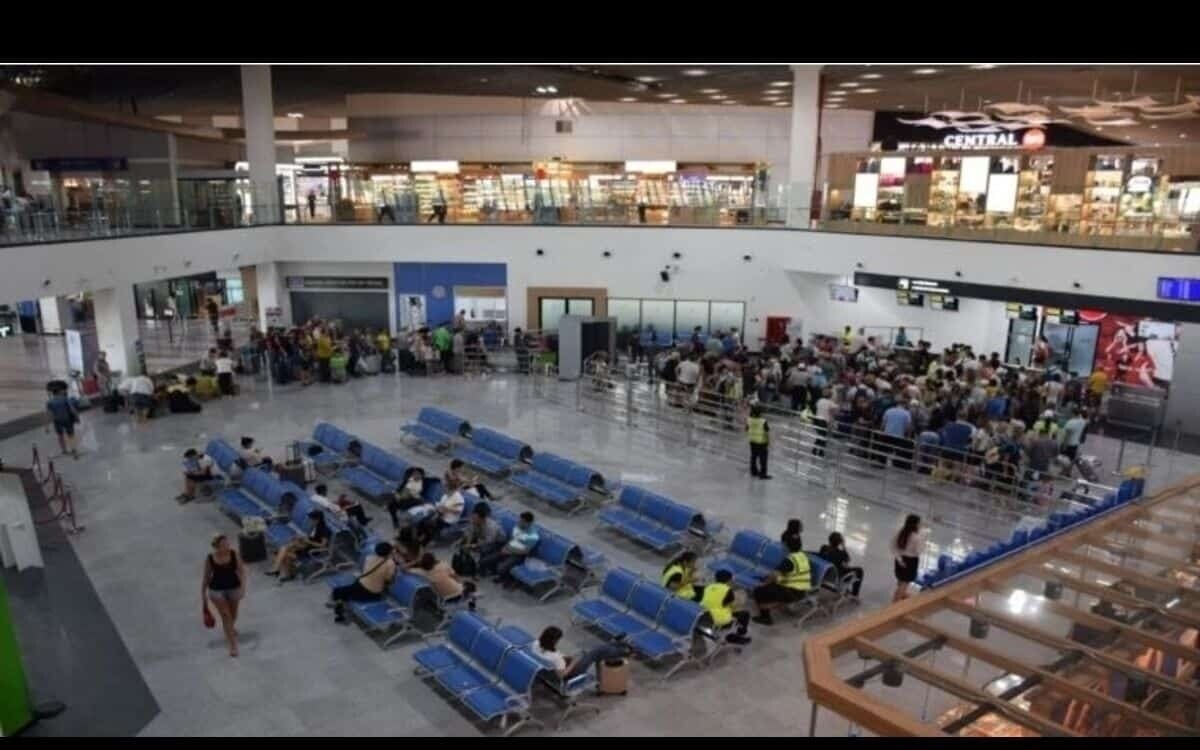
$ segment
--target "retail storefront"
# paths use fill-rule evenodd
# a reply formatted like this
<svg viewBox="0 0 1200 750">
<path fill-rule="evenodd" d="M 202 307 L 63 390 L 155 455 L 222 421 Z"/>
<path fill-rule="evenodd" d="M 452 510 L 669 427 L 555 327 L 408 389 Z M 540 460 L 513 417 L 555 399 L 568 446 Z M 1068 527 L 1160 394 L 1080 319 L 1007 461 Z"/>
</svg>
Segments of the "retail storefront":
<svg viewBox="0 0 1200 750">
<path fill-rule="evenodd" d="M 1074 236 L 1086 244 L 1185 251 L 1195 250 L 1200 233 L 1200 149 L 1192 147 L 1140 147 L 1081 144 L 1078 131 L 1050 126 L 996 134 L 933 127 L 936 138 L 905 142 L 892 133 L 876 144 L 880 150 L 830 155 L 824 219 L 831 228 L 886 224 L 894 232 L 897 224 L 914 233 L 947 234 L 969 238 L 983 229 L 996 239 L 1069 244 Z"/>
</svg>

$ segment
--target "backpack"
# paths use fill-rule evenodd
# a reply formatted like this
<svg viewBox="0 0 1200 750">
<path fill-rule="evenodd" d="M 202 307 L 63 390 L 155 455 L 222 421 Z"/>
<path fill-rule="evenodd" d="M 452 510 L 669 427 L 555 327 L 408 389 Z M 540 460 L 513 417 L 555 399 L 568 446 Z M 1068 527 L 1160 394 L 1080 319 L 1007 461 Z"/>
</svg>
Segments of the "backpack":
<svg viewBox="0 0 1200 750">
<path fill-rule="evenodd" d="M 457 575 L 465 577 L 474 577 L 477 572 L 477 563 L 474 557 L 467 551 L 460 549 L 453 556 L 451 562 L 451 567 Z"/>
</svg>

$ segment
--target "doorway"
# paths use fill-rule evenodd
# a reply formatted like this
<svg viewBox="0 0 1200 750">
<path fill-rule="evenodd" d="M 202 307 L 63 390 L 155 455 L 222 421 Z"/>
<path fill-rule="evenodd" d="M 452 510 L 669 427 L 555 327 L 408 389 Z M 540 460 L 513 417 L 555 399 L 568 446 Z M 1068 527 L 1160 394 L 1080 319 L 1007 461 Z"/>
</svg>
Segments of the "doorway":
<svg viewBox="0 0 1200 750">
<path fill-rule="evenodd" d="M 1070 373 L 1087 374 L 1091 372 L 1098 340 L 1099 327 L 1091 324 L 1067 324 L 1046 322 L 1043 326 L 1043 334 L 1047 339 L 1051 352 L 1048 365 Z"/>
<path fill-rule="evenodd" d="M 1025 319 L 1010 319 L 1010 323 L 1004 362 L 1021 366 L 1029 364 L 1036 332 L 1037 321 Z"/>
<path fill-rule="evenodd" d="M 572 315 L 589 317 L 594 315 L 595 302 L 592 298 L 556 297 L 539 297 L 539 316 L 538 327 L 545 332 L 557 331 L 560 319 L 565 315 Z"/>
</svg>

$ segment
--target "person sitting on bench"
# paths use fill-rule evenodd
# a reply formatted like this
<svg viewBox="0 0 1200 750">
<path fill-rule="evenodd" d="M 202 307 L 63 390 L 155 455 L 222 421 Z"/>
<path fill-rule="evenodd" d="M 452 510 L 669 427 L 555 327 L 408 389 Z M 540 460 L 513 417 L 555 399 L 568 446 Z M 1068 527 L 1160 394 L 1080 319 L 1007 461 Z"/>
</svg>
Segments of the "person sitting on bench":
<svg viewBox="0 0 1200 750">
<path fill-rule="evenodd" d="M 752 591 L 752 598 L 759 612 L 757 616 L 753 618 L 756 623 L 769 626 L 774 624 L 771 614 L 773 608 L 784 606 L 800 601 L 806 597 L 811 589 L 811 571 L 808 558 L 801 548 L 799 539 L 791 538 L 785 544 L 787 554 L 767 581 Z"/>
<path fill-rule="evenodd" d="M 540 537 L 534 523 L 534 515 L 527 511 L 521 513 L 517 523 L 513 528 L 508 542 L 498 551 L 479 560 L 479 568 L 481 574 L 494 570 L 496 574 L 493 582 L 510 585 L 509 573 L 512 569 L 523 562 L 536 546 Z"/>
<path fill-rule="evenodd" d="M 262 452 L 255 445 L 255 441 L 253 437 L 243 436 L 240 441 L 240 448 L 238 452 L 241 459 L 244 460 L 248 467 L 257 467 L 262 463 L 263 459 Z"/>
<path fill-rule="evenodd" d="M 736 622 L 737 631 L 726 635 L 726 641 L 732 644 L 743 645 L 750 643 L 751 639 L 747 634 L 750 613 L 744 610 L 733 610 L 736 599 L 732 584 L 733 574 L 728 569 L 722 568 L 716 571 L 713 582 L 701 589 L 699 603 L 711 616 L 714 627 L 718 633 L 729 628 Z"/>
<path fill-rule="evenodd" d="M 475 582 L 462 580 L 454 571 L 449 563 L 438 560 L 434 554 L 425 552 L 416 563 L 406 565 L 405 569 L 428 580 L 444 604 L 456 603 L 466 598 L 469 609 L 475 610 L 474 594 L 476 587 Z"/>
<path fill-rule="evenodd" d="M 445 495 L 435 504 L 433 512 L 426 515 L 418 521 L 423 540 L 426 544 L 438 536 L 444 529 L 453 528 L 460 520 L 466 502 L 457 483 L 451 482 L 445 485 Z"/>
<path fill-rule="evenodd" d="M 564 632 L 556 626 L 549 626 L 542 631 L 532 651 L 534 656 L 552 668 L 558 676 L 565 681 L 584 673 L 595 665 L 611 659 L 621 659 L 627 657 L 632 650 L 626 643 L 624 634 L 618 634 L 611 643 L 600 644 L 576 657 L 563 655 L 557 648 Z"/>
<path fill-rule="evenodd" d="M 466 474 L 463 460 L 455 458 L 451 461 L 443 479 L 444 483 L 448 486 L 452 482 L 465 489 L 473 489 L 481 499 L 489 502 L 494 501 L 494 497 L 487 487 L 480 483 L 477 476 Z"/>
<path fill-rule="evenodd" d="M 818 555 L 833 564 L 838 574 L 839 581 L 849 575 L 853 576 L 850 594 L 854 597 L 858 598 L 864 575 L 863 568 L 850 566 L 850 557 L 846 550 L 843 536 L 837 532 L 832 532 L 828 538 L 828 543 L 820 548 Z"/>
<path fill-rule="evenodd" d="M 400 522 L 399 513 L 425 503 L 423 495 L 425 484 L 424 471 L 418 467 L 411 467 L 406 470 L 403 480 L 392 497 L 388 499 L 387 508 L 395 530 L 400 528 Z"/>
<path fill-rule="evenodd" d="M 310 500 L 315 504 L 333 514 L 338 518 L 356 523 L 364 527 L 368 525 L 372 519 L 366 515 L 361 503 L 344 494 L 340 496 L 336 502 L 330 501 L 327 496 L 328 490 L 326 484 L 319 484 L 314 487 Z"/>
<path fill-rule="evenodd" d="M 206 455 L 190 447 L 183 455 L 184 479 L 184 492 L 176 498 L 180 503 L 185 503 L 195 499 L 197 482 L 206 482 L 214 479 L 213 470 L 213 460 Z"/>
<path fill-rule="evenodd" d="M 695 585 L 697 554 L 689 549 L 681 552 L 664 567 L 662 575 L 662 585 L 680 598 L 700 602 L 704 594 L 704 587 Z"/>
<path fill-rule="evenodd" d="M 336 622 L 340 624 L 348 624 L 344 609 L 345 602 L 363 602 L 378 601 L 395 578 L 397 570 L 392 544 L 381 542 L 374 547 L 374 554 L 368 556 L 363 565 L 363 572 L 350 584 L 334 588 L 327 606 L 334 609 Z"/>
<path fill-rule="evenodd" d="M 296 537 L 278 550 L 272 569 L 265 573 L 269 576 L 278 576 L 281 582 L 292 580 L 296 574 L 296 565 L 298 558 L 314 551 L 328 549 L 332 534 L 322 511 L 313 509 L 307 516 L 310 522 L 310 529 L 306 536 Z"/>
</svg>

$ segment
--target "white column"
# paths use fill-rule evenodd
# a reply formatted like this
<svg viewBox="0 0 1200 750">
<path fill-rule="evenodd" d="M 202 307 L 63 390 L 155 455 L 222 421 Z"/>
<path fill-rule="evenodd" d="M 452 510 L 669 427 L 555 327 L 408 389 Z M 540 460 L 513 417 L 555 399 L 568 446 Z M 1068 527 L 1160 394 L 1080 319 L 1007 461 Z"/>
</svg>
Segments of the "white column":
<svg viewBox="0 0 1200 750">
<path fill-rule="evenodd" d="M 281 313 L 277 324 L 285 326 L 291 326 L 291 316 L 290 297 L 286 287 L 286 281 L 279 263 L 271 262 L 256 265 L 256 286 L 260 327 L 265 331 L 268 326 L 267 309 L 272 308 L 279 308 Z"/>
<path fill-rule="evenodd" d="M 820 65 L 793 65 L 793 77 L 788 179 L 789 184 L 787 226 L 808 226 L 815 184 L 819 145 L 820 109 Z"/>
<path fill-rule="evenodd" d="M 135 301 L 132 288 L 127 286 L 96 291 L 93 298 L 99 350 L 106 352 L 110 368 L 125 375 L 138 374 L 141 369 L 138 356 L 140 347 L 139 332 L 135 308 Z"/>
<path fill-rule="evenodd" d="M 243 106 L 242 117 L 250 179 L 254 189 L 253 211 L 256 223 L 270 223 L 278 220 L 279 213 L 275 166 L 276 158 L 274 132 L 274 114 L 270 67 L 263 65 L 242 65 L 241 69 Z"/>
<path fill-rule="evenodd" d="M 166 133 L 167 146 L 168 193 L 170 205 L 167 215 L 173 225 L 178 225 L 180 221 L 180 202 L 178 178 L 178 167 L 177 140 L 175 133 Z"/>
</svg>

